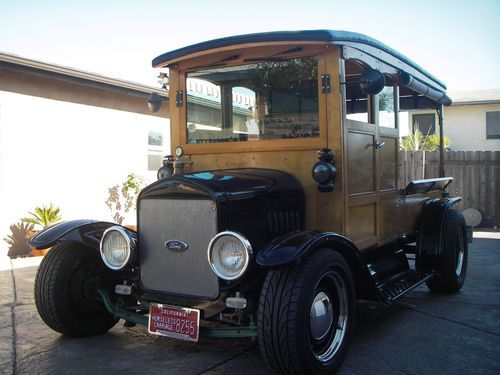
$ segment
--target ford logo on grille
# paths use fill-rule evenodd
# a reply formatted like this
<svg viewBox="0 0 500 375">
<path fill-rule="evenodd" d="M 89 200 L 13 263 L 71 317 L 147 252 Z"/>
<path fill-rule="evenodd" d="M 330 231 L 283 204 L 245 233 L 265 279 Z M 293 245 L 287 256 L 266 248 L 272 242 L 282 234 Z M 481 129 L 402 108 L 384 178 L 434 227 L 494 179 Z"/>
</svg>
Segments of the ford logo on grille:
<svg viewBox="0 0 500 375">
<path fill-rule="evenodd" d="M 177 252 L 181 252 L 186 251 L 189 247 L 189 245 L 185 242 L 181 240 L 169 240 L 164 243 L 165 248 L 172 251 Z"/>
</svg>

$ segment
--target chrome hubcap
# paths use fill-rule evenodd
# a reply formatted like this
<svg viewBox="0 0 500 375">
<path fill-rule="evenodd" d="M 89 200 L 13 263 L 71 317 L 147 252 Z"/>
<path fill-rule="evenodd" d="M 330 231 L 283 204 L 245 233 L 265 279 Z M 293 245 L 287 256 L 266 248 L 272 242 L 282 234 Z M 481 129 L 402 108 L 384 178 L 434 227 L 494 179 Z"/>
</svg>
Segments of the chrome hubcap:
<svg viewBox="0 0 500 375">
<path fill-rule="evenodd" d="M 343 279 L 337 272 L 332 271 L 325 274 L 319 281 L 315 289 L 315 295 L 310 308 L 310 340 L 312 350 L 317 360 L 322 363 L 328 362 L 335 356 L 343 341 L 347 329 L 348 311 L 348 297 L 345 283 Z"/>
<path fill-rule="evenodd" d="M 317 340 L 322 340 L 328 333 L 332 325 L 334 317 L 332 305 L 328 296 L 323 292 L 319 292 L 316 296 L 312 304 L 310 312 L 310 327 L 312 336 Z"/>
<path fill-rule="evenodd" d="M 457 246 L 456 267 L 456 276 L 458 277 L 461 275 L 462 271 L 463 264 L 464 258 L 464 248 L 463 237 L 459 231 L 458 239 L 456 240 L 458 241 Z"/>
</svg>

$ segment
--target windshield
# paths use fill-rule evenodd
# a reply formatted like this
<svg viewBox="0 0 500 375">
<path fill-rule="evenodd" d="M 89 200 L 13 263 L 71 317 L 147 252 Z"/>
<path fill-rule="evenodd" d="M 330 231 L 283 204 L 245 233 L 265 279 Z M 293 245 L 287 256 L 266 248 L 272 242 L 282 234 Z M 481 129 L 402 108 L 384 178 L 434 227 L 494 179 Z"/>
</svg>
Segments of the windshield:
<svg viewBox="0 0 500 375">
<path fill-rule="evenodd" d="M 187 144 L 201 143 L 251 141 L 313 137 L 319 137 L 318 100 L 318 74 L 316 57 L 303 57 L 286 59 L 280 58 L 233 67 L 219 67 L 191 72 L 187 76 Z"/>
</svg>

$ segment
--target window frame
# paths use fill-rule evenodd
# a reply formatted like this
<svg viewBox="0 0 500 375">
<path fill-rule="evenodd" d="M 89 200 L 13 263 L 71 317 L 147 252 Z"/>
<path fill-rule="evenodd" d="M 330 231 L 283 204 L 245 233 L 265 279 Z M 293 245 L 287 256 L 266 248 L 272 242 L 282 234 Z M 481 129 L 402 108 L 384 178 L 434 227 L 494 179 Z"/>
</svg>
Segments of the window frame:
<svg viewBox="0 0 500 375">
<path fill-rule="evenodd" d="M 487 140 L 491 140 L 500 139 L 500 110 L 498 111 L 487 111 L 486 114 L 486 138 Z M 488 123 L 488 115 L 491 114 L 496 114 L 498 117 L 498 122 L 496 123 Z M 495 133 L 497 134 L 489 135 L 487 134 L 489 133 L 488 128 L 491 126 L 497 126 L 496 132 Z"/>
</svg>

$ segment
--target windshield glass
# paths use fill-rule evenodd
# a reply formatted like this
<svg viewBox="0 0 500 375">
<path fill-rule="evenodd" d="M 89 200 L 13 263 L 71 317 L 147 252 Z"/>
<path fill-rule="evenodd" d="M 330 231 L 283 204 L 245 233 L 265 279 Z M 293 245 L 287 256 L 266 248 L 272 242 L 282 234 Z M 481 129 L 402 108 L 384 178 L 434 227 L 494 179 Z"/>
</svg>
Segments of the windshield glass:
<svg viewBox="0 0 500 375">
<path fill-rule="evenodd" d="M 208 143 L 302 138 L 319 136 L 318 103 L 318 74 L 316 57 L 301 57 L 303 58 L 275 59 L 233 67 L 219 67 L 191 72 L 187 76 L 187 144 Z"/>
</svg>

